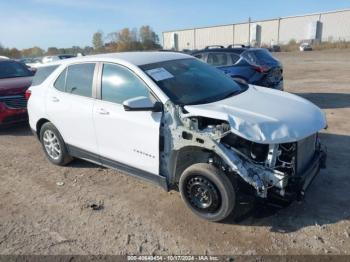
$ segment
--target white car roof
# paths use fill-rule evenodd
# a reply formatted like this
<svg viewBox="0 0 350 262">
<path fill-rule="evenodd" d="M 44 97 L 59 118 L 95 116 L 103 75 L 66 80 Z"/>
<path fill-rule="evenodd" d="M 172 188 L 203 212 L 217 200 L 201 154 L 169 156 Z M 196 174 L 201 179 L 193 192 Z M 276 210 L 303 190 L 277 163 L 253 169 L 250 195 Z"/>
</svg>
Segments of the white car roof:
<svg viewBox="0 0 350 262">
<path fill-rule="evenodd" d="M 98 60 L 105 61 L 109 61 L 113 62 L 113 60 L 117 60 L 122 61 L 138 66 L 171 60 L 175 60 L 189 58 L 193 58 L 193 57 L 185 54 L 173 52 L 165 52 L 159 51 L 157 52 L 132 52 L 112 53 L 96 55 L 86 56 L 61 60 L 59 64 L 67 64 L 86 61 Z M 54 63 L 50 63 L 51 65 Z"/>
</svg>

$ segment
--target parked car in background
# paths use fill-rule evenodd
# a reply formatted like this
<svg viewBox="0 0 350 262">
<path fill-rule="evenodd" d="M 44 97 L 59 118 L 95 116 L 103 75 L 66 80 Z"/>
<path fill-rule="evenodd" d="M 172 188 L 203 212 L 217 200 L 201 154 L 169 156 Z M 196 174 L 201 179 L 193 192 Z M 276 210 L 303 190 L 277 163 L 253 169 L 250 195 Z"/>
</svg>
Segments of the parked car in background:
<svg viewBox="0 0 350 262">
<path fill-rule="evenodd" d="M 267 49 L 271 52 L 281 52 L 281 46 L 279 45 L 274 44 L 272 45 Z"/>
<path fill-rule="evenodd" d="M 302 43 L 299 47 L 299 49 L 301 52 L 306 51 L 312 51 L 312 47 L 310 43 Z"/>
<path fill-rule="evenodd" d="M 232 213 L 239 213 L 237 202 L 242 191 L 247 188 L 249 193 L 262 199 L 277 198 L 287 202 L 303 195 L 320 168 L 325 166 L 325 154 L 317 133 L 327 126 L 325 115 L 317 106 L 302 98 L 289 93 L 235 82 L 229 76 L 189 55 L 170 52 L 132 52 L 101 55 L 65 60 L 59 64 L 40 68 L 29 91 L 31 95 L 28 102 L 29 121 L 32 129 L 41 142 L 43 150 L 49 161 L 56 165 L 66 165 L 75 157 L 120 170 L 158 185 L 167 190 L 179 190 L 184 201 L 191 211 L 200 217 L 212 221 L 223 220 Z"/>
<path fill-rule="evenodd" d="M 42 64 L 42 58 L 35 57 L 37 58 L 25 58 L 19 59 L 19 62 L 26 64 L 29 68 L 36 68 L 40 65 Z"/>
<path fill-rule="evenodd" d="M 10 59 L 8 57 L 4 56 L 0 56 L 0 59 L 3 59 L 1 60 L 6 59 Z"/>
<path fill-rule="evenodd" d="M 46 56 L 42 58 L 42 63 L 44 64 L 60 60 L 62 60 L 76 57 L 76 55 L 66 54 L 61 54 L 63 55 Z"/>
<path fill-rule="evenodd" d="M 8 125 L 19 122 L 26 121 L 28 117 L 26 108 L 27 102 L 25 95 L 26 90 L 30 87 L 34 73 L 28 69 L 25 65 L 19 62 L 13 60 L 7 59 L 0 59 L 0 125 Z"/>
<path fill-rule="evenodd" d="M 192 53 L 193 56 L 204 61 L 211 65 L 216 67 L 233 78 L 235 80 L 241 82 L 275 89 L 279 90 L 283 90 L 283 65 L 275 58 L 271 54 L 268 50 L 261 48 L 252 48 L 245 46 L 235 47 L 237 46 L 229 46 L 227 49 L 222 46 L 212 46 L 215 48 L 207 47 L 203 50 L 197 51 Z"/>
</svg>

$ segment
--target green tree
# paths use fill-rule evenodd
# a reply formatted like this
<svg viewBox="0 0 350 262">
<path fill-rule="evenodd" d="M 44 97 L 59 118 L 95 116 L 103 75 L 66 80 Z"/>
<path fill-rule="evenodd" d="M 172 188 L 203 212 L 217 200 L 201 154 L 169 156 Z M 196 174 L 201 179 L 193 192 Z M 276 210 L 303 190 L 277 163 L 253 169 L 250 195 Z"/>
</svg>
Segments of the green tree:
<svg viewBox="0 0 350 262">
<path fill-rule="evenodd" d="M 100 52 L 102 51 L 104 46 L 103 37 L 103 33 L 101 31 L 97 31 L 99 32 L 94 33 L 92 42 L 93 44 L 93 45 L 95 52 Z"/>
<path fill-rule="evenodd" d="M 0 55 L 4 55 L 4 52 L 5 50 L 1 43 L 0 44 Z"/>
</svg>

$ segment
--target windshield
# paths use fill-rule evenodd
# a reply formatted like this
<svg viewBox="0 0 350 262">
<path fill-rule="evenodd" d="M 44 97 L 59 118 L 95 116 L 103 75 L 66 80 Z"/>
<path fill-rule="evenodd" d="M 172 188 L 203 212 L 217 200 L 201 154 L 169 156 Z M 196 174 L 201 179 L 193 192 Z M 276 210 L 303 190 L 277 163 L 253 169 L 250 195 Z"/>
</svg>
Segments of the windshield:
<svg viewBox="0 0 350 262">
<path fill-rule="evenodd" d="M 272 62 L 276 62 L 277 60 L 272 56 L 268 50 L 264 49 L 261 49 L 257 50 L 248 50 L 242 53 L 242 55 L 250 64 L 257 65 L 259 66 L 268 64 Z"/>
<path fill-rule="evenodd" d="M 188 58 L 190 59 L 173 60 L 140 66 L 157 84 L 167 96 L 171 99 L 173 103 L 181 105 L 200 104 L 215 102 L 234 95 L 246 90 L 246 86 L 242 86 L 238 84 L 228 76 L 227 76 L 221 71 L 207 64 L 196 59 Z"/>
<path fill-rule="evenodd" d="M 33 74 L 24 64 L 13 61 L 1 61 L 0 64 L 0 79 L 9 78 L 24 77 L 33 76 Z"/>
</svg>

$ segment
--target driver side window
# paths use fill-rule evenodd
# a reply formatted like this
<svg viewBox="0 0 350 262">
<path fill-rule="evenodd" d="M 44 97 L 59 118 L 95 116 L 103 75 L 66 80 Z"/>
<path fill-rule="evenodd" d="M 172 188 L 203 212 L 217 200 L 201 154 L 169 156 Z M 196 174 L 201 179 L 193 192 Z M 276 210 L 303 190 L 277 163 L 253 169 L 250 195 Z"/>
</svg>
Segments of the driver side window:
<svg viewBox="0 0 350 262">
<path fill-rule="evenodd" d="M 121 104 L 126 100 L 133 98 L 142 96 L 146 97 L 150 97 L 150 92 L 147 87 L 145 83 L 132 72 L 124 67 L 112 64 L 104 64 L 103 67 L 102 77 L 101 92 L 101 100 Z"/>
</svg>

